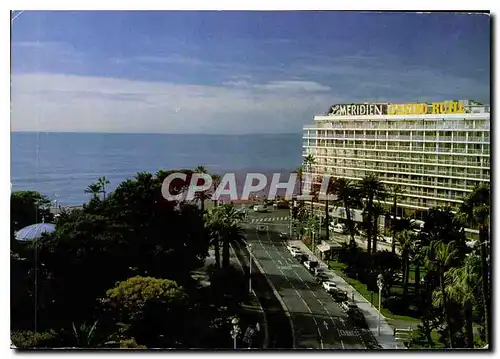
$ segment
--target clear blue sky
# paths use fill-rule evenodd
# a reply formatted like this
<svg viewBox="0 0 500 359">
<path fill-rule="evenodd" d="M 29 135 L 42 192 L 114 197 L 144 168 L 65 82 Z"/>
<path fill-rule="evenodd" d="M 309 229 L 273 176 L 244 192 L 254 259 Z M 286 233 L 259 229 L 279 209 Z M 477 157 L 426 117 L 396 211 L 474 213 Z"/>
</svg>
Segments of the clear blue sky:
<svg viewBox="0 0 500 359">
<path fill-rule="evenodd" d="M 457 99 L 473 99 L 490 102 L 490 21 L 488 16 L 446 13 L 426 14 L 403 13 L 306 12 L 35 12 L 25 11 L 14 21 L 12 37 L 13 105 L 13 130 L 79 131 L 239 133 L 256 132 L 299 132 L 303 125 L 312 121 L 313 115 L 325 112 L 331 104 L 342 102 L 387 101 L 392 103 Z"/>
</svg>

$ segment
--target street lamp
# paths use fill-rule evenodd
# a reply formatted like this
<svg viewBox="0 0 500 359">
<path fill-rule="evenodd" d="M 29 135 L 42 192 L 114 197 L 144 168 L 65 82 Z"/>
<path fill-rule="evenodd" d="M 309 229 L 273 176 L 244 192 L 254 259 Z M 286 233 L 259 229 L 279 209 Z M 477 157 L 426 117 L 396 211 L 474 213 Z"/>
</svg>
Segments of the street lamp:
<svg viewBox="0 0 500 359">
<path fill-rule="evenodd" d="M 378 312 L 379 310 L 378 317 L 378 336 L 380 336 L 380 320 L 381 312 L 380 314 L 381 308 L 381 293 L 383 286 L 384 282 L 382 273 L 377 276 L 377 284 L 379 291 L 379 305 Z"/>
<path fill-rule="evenodd" d="M 238 324 L 239 324 L 239 321 L 237 317 L 234 317 L 231 321 L 232 326 L 233 324 L 233 328 L 230 333 L 232 338 L 233 338 L 233 348 L 236 349 L 237 349 L 237 338 L 238 336 L 241 332 L 241 330 Z"/>
<path fill-rule="evenodd" d="M 253 293 L 252 292 L 252 281 L 251 283 L 252 275 L 252 244 L 249 243 L 247 246 L 249 253 L 249 294 Z"/>
</svg>

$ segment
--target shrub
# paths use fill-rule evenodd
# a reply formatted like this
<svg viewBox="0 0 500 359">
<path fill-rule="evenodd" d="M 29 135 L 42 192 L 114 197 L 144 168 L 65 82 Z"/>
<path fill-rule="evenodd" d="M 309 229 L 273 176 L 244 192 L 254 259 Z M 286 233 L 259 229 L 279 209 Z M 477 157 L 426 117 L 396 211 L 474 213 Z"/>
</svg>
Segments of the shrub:
<svg viewBox="0 0 500 359">
<path fill-rule="evenodd" d="M 21 331 L 11 331 L 11 340 L 12 344 L 19 348 L 48 348 L 58 346 L 57 334 L 53 331 L 45 332 Z"/>
</svg>

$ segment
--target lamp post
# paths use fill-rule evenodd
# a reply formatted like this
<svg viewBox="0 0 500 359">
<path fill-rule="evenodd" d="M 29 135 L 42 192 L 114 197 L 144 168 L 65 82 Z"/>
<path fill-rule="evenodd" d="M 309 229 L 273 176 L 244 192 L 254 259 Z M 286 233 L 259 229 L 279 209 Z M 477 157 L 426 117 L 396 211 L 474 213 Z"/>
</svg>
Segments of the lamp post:
<svg viewBox="0 0 500 359">
<path fill-rule="evenodd" d="M 378 312 L 379 310 L 378 317 L 378 328 L 377 333 L 378 331 L 378 336 L 380 336 L 380 320 L 381 312 L 380 314 L 381 308 L 381 293 L 383 286 L 384 283 L 382 274 L 379 274 L 377 278 L 377 284 L 379 291 L 379 305 Z"/>
<path fill-rule="evenodd" d="M 237 317 L 234 317 L 231 321 L 232 326 L 233 324 L 233 328 L 230 333 L 233 340 L 233 349 L 237 349 L 237 338 L 238 336 L 241 332 L 241 330 L 238 324 L 239 324 L 239 321 Z"/>
<path fill-rule="evenodd" d="M 249 294 L 253 293 L 252 292 L 252 281 L 251 283 L 252 277 L 252 244 L 249 243 L 247 246 L 249 253 Z"/>
</svg>

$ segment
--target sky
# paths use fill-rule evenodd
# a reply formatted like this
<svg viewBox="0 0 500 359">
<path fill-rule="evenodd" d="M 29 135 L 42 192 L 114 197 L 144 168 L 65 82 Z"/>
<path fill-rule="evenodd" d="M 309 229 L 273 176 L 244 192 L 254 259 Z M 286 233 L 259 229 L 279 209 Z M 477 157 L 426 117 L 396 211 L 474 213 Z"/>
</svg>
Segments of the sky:
<svg viewBox="0 0 500 359">
<path fill-rule="evenodd" d="M 376 102 L 405 103 L 459 99 L 471 99 L 490 103 L 490 16 L 453 13 L 376 13 L 324 11 L 239 12 L 121 11 L 26 11 L 13 13 L 11 59 L 11 127 L 13 131 L 181 133 L 243 134 L 248 133 L 300 133 L 304 125 L 313 123 L 313 116 L 326 113 L 331 105 L 341 103 Z"/>
</svg>

